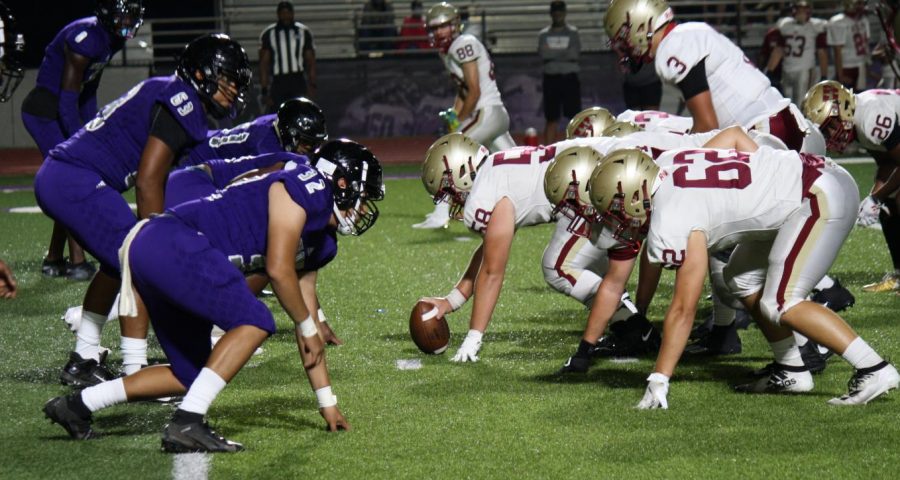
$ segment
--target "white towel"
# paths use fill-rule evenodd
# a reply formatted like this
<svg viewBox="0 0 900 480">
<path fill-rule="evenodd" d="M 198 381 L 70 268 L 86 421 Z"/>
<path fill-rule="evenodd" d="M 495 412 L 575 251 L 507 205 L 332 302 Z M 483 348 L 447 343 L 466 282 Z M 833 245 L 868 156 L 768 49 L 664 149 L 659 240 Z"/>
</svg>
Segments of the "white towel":
<svg viewBox="0 0 900 480">
<path fill-rule="evenodd" d="M 118 252 L 121 269 L 121 277 L 120 298 L 118 312 L 120 317 L 133 317 L 137 315 L 137 304 L 135 296 L 134 289 L 131 279 L 130 263 L 128 254 L 132 243 L 138 233 L 150 219 L 142 219 L 128 232 Z"/>
</svg>

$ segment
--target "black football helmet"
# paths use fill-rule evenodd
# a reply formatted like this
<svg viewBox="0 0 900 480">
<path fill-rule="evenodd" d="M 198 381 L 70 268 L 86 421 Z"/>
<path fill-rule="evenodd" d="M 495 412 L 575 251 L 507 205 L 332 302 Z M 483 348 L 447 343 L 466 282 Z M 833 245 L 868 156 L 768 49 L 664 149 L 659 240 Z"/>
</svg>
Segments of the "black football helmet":
<svg viewBox="0 0 900 480">
<path fill-rule="evenodd" d="M 144 7 L 141 0 L 98 0 L 95 13 L 100 23 L 112 34 L 123 39 L 130 39 L 134 37 L 143 22 Z"/>
<path fill-rule="evenodd" d="M 24 78 L 23 57 L 25 44 L 24 37 L 17 28 L 15 19 L 9 9 L 0 1 L 0 103 L 7 102 Z"/>
<path fill-rule="evenodd" d="M 339 223 L 338 230 L 343 235 L 360 235 L 373 226 L 379 215 L 379 210 L 374 202 L 382 200 L 385 192 L 382 171 L 379 161 L 369 150 L 360 144 L 347 139 L 339 139 L 326 142 L 317 150 L 315 168 L 331 181 L 334 198 L 334 211 Z"/>
<path fill-rule="evenodd" d="M 180 78 L 194 87 L 210 113 L 217 118 L 236 118 L 246 105 L 245 97 L 250 85 L 252 74 L 247 55 L 241 45 L 224 34 L 208 34 L 198 38 L 187 44 L 180 57 L 176 71 Z M 211 97 L 219 90 L 219 79 L 224 79 L 234 83 L 237 91 L 230 108 L 223 107 Z"/>
<path fill-rule="evenodd" d="M 298 97 L 287 100 L 279 106 L 275 126 L 280 142 L 286 151 L 296 152 L 298 145 L 306 145 L 308 153 L 312 153 L 328 138 L 324 114 L 318 105 L 305 97 Z"/>
</svg>

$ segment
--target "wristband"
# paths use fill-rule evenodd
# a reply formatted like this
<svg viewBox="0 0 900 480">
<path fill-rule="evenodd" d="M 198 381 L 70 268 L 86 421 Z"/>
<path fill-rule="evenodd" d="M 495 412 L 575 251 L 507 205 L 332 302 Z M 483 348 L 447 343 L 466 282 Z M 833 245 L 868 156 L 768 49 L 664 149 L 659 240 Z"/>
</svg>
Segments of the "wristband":
<svg viewBox="0 0 900 480">
<path fill-rule="evenodd" d="M 455 288 L 445 296 L 446 299 L 449 303 L 452 311 L 456 311 L 460 308 L 466 303 L 467 299 L 461 292 L 458 288 Z"/>
<path fill-rule="evenodd" d="M 320 323 L 327 323 L 327 320 L 323 311 L 321 308 L 319 308 L 317 314 L 318 314 L 318 318 Z"/>
<path fill-rule="evenodd" d="M 317 397 L 318 405 L 319 409 L 335 406 L 337 405 L 337 397 L 333 394 L 331 386 L 326 386 L 314 391 Z"/>
<path fill-rule="evenodd" d="M 306 319 L 296 326 L 302 336 L 308 338 L 317 335 L 318 331 L 314 320 L 311 315 Z"/>
</svg>

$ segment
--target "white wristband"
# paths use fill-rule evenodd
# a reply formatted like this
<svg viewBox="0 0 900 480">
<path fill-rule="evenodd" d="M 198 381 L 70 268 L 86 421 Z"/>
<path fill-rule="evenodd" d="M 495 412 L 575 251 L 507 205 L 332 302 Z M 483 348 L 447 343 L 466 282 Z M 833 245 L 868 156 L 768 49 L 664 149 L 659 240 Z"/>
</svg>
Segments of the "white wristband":
<svg viewBox="0 0 900 480">
<path fill-rule="evenodd" d="M 318 332 L 315 321 L 311 315 L 295 327 L 300 330 L 300 332 L 303 337 L 311 337 L 317 335 Z"/>
<path fill-rule="evenodd" d="M 317 313 L 318 315 L 318 319 L 320 323 L 327 323 L 327 320 L 325 316 L 324 311 L 320 308 L 319 308 Z"/>
<path fill-rule="evenodd" d="M 456 311 L 460 308 L 466 303 L 467 299 L 461 292 L 458 288 L 455 288 L 445 296 L 446 299 L 449 303 L 452 311 Z"/>
<path fill-rule="evenodd" d="M 337 405 L 337 397 L 333 394 L 331 386 L 327 386 L 319 389 L 315 391 L 317 398 L 319 408 L 325 408 Z"/>
</svg>

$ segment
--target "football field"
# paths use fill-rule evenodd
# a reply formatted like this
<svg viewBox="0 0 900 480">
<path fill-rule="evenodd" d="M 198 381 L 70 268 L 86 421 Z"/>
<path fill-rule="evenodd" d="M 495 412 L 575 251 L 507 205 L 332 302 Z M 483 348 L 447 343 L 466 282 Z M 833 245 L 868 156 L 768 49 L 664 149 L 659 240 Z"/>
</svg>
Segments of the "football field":
<svg viewBox="0 0 900 480">
<path fill-rule="evenodd" d="M 502 293 L 477 364 L 458 365 L 448 361 L 466 332 L 471 303 L 448 318 L 452 333 L 450 354 L 427 356 L 418 351 L 407 334 L 410 309 L 420 296 L 447 294 L 462 272 L 479 241 L 458 222 L 440 231 L 410 229 L 432 208 L 413 167 L 391 167 L 378 223 L 361 238 L 341 238 L 337 259 L 320 273 L 319 295 L 328 319 L 346 345 L 327 348 L 327 360 L 339 405 L 354 430 L 327 434 L 301 365 L 290 320 L 273 297 L 264 300 L 274 311 L 279 329 L 213 404 L 208 419 L 215 430 L 247 447 L 239 454 L 173 456 L 160 452 L 160 432 L 175 407 L 151 402 L 115 406 L 93 415 L 101 439 L 71 441 L 63 429 L 43 418 L 41 407 L 47 399 L 67 392 L 57 377 L 75 340 L 59 319 L 67 307 L 79 304 L 87 284 L 41 277 L 39 268 L 52 223 L 40 214 L 9 213 L 8 208 L 35 206 L 30 177 L 0 177 L 0 256 L 10 264 L 19 279 L 19 298 L 0 302 L 0 477 L 9 479 L 230 478 L 439 478 L 443 479 L 486 478 L 896 478 L 900 458 L 900 393 L 895 391 L 863 407 L 833 407 L 825 401 L 844 392 L 852 368 L 834 356 L 811 393 L 791 396 L 737 394 L 731 389 L 772 358 L 757 327 L 742 331 L 743 354 L 716 358 L 683 358 L 670 387 L 668 411 L 636 411 L 654 360 L 600 361 L 584 376 L 560 378 L 553 374 L 576 347 L 588 313 L 581 305 L 547 287 L 540 272 L 541 253 L 552 232 L 552 224 L 518 231 Z M 880 231 L 855 228 L 831 271 L 858 299 L 843 316 L 883 357 L 900 360 L 900 296 L 862 293 L 861 285 L 880 279 L 891 263 Z M 648 318 L 660 323 L 672 292 L 673 274 L 666 271 Z M 848 165 L 864 192 L 870 187 L 875 164 Z M 113 348 L 112 363 L 118 365 L 118 326 L 107 325 L 102 345 Z M 151 340 L 151 361 L 164 362 L 159 346 Z M 697 318 L 706 317 L 711 304 L 703 299 Z"/>
</svg>

